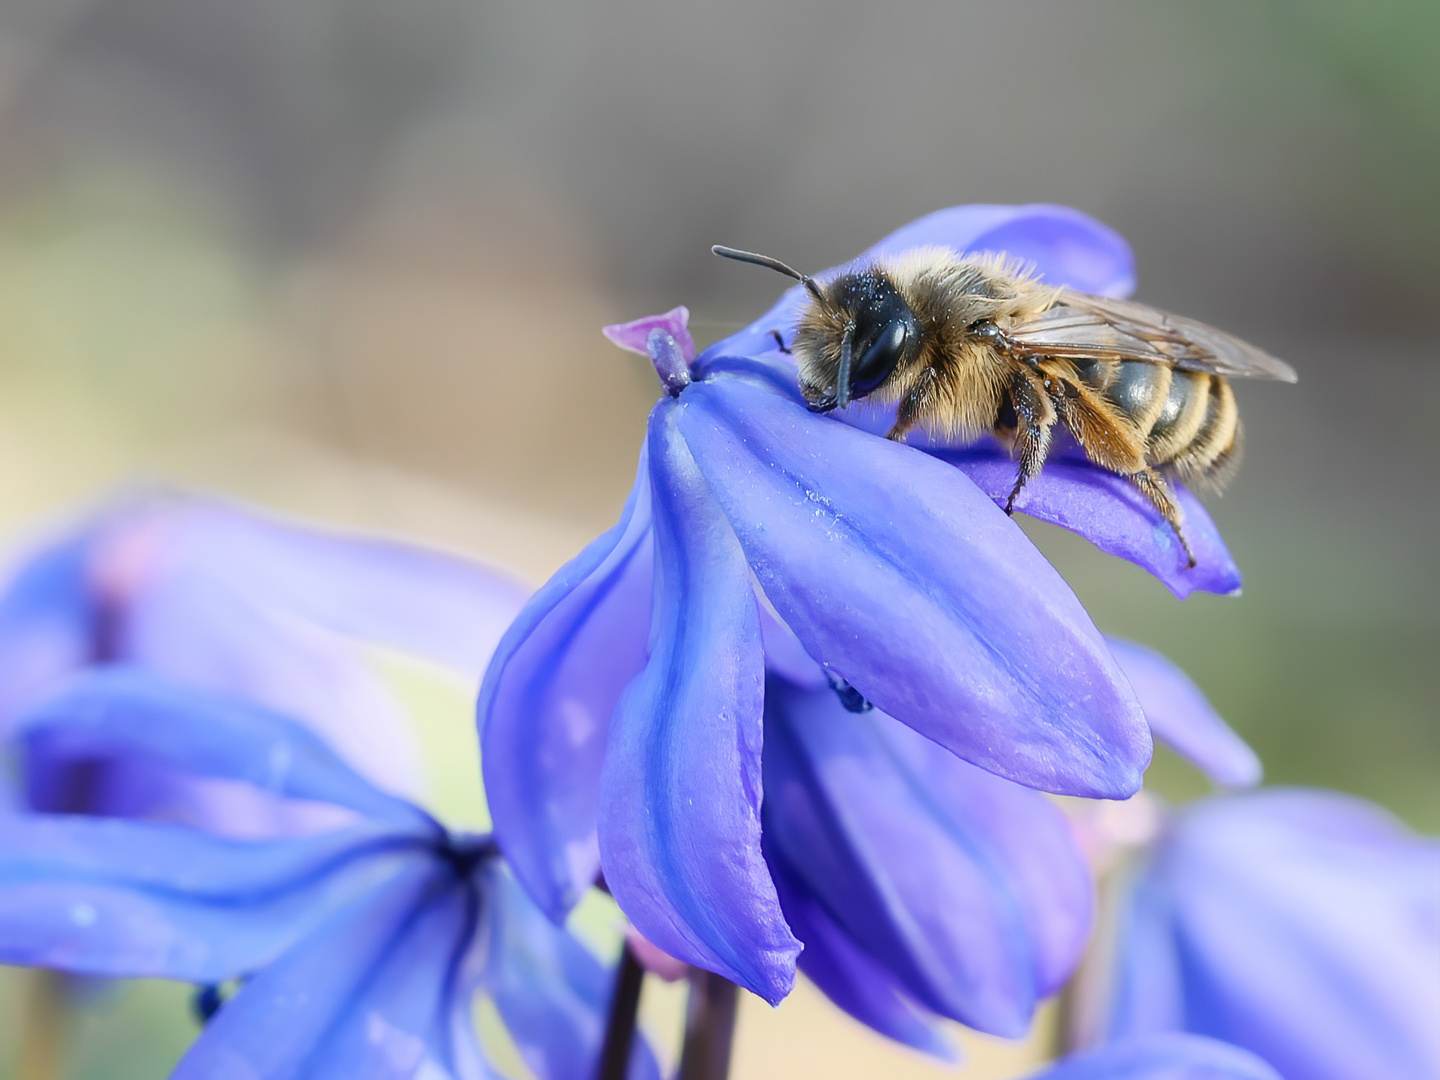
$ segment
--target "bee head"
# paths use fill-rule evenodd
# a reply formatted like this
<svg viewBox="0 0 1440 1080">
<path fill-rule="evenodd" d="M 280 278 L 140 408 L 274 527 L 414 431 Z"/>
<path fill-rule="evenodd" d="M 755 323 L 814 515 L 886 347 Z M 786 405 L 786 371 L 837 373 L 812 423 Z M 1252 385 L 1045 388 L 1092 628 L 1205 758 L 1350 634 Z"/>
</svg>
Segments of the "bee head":
<svg viewBox="0 0 1440 1080">
<path fill-rule="evenodd" d="M 831 322 L 841 328 L 837 367 L 830 392 L 810 405 L 814 412 L 846 407 L 851 400 L 863 398 L 884 384 L 902 363 L 913 358 L 920 349 L 921 334 L 918 321 L 889 276 L 877 267 L 846 274 L 822 288 L 810 277 L 773 258 L 717 245 L 711 248 L 716 255 L 769 268 L 800 281 Z"/>
<path fill-rule="evenodd" d="M 843 276 L 828 288 L 830 304 L 845 321 L 834 388 L 835 407 L 844 408 L 850 400 L 863 398 L 885 383 L 904 362 L 912 358 L 919 351 L 921 331 L 914 314 L 890 278 L 882 271 L 873 268 Z"/>
</svg>

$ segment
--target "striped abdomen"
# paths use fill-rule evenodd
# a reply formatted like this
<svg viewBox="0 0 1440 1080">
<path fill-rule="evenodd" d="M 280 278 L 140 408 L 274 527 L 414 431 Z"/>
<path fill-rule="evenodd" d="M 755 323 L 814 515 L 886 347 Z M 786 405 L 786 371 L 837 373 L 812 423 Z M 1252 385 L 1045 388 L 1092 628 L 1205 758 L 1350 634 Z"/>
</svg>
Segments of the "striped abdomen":
<svg viewBox="0 0 1440 1080">
<path fill-rule="evenodd" d="M 1182 479 L 1222 482 L 1238 460 L 1240 436 L 1239 417 L 1232 390 L 1226 378 L 1204 372 L 1173 368 L 1163 364 L 1132 360 L 1087 362 L 1077 371 L 1082 381 L 1132 423 L 1143 442 L 1146 465 L 1170 470 Z"/>
</svg>

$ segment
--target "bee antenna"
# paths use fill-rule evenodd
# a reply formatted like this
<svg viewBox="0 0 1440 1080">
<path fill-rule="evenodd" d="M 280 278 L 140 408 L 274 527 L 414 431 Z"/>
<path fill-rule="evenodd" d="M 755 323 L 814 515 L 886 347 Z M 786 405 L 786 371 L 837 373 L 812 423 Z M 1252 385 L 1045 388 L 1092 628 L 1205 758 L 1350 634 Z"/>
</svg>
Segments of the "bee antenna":
<svg viewBox="0 0 1440 1080">
<path fill-rule="evenodd" d="M 823 301 L 823 297 L 814 279 L 797 271 L 788 265 L 771 257 L 714 244 L 711 249 L 713 254 L 726 258 L 756 265 L 777 271 L 802 283 L 812 296 Z"/>
</svg>

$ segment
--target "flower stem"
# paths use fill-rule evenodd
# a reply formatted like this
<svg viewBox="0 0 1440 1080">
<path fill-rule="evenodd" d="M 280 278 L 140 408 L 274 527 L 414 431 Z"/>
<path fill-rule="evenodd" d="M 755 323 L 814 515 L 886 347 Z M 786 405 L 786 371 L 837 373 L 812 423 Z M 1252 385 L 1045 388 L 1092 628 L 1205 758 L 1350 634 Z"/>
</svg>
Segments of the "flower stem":
<svg viewBox="0 0 1440 1080">
<path fill-rule="evenodd" d="M 625 1080 L 634 1040 L 638 1009 L 645 972 L 627 944 L 623 946 L 616 970 L 605 1035 L 596 1074 L 598 1080 Z"/>
<path fill-rule="evenodd" d="M 15 1073 L 17 1080 L 59 1080 L 63 1072 L 63 1047 L 65 1042 L 66 1010 L 64 976 L 47 970 L 28 971 L 23 1021 Z"/>
<path fill-rule="evenodd" d="M 687 1007 L 686 1027 L 677 1080 L 726 1080 L 729 1070 L 738 1003 L 738 987 L 721 976 L 699 969 L 693 969 L 690 976 L 690 989 Z"/>
</svg>

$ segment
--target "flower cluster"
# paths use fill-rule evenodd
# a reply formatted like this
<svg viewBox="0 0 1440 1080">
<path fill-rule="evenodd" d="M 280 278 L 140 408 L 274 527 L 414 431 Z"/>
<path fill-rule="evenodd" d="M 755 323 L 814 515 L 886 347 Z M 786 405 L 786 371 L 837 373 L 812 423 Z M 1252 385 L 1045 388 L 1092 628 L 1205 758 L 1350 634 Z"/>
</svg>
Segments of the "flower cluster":
<svg viewBox="0 0 1440 1080">
<path fill-rule="evenodd" d="M 953 1059 L 949 1021 L 1007 1038 L 1026 1035 L 1041 1000 L 1068 987 L 1070 1054 L 1032 1080 L 1338 1080 L 1440 1073 L 1433 1024 L 1440 1002 L 1440 848 L 1356 800 L 1317 792 L 1257 791 L 1261 763 L 1179 668 L 1149 648 L 1105 636 L 1006 509 L 1017 467 L 999 442 L 888 441 L 886 409 L 864 403 L 823 417 L 807 410 L 787 348 L 805 293 L 796 285 L 754 324 L 697 354 L 685 308 L 605 329 L 612 341 L 651 360 L 661 384 L 621 519 L 533 595 L 492 568 L 408 545 L 315 532 L 205 500 L 148 495 L 114 503 L 25 559 L 0 595 L 0 731 L 16 754 L 20 783 L 0 821 L 0 961 L 96 976 L 169 978 L 197 984 L 207 1022 L 175 1076 L 485 1078 L 495 1072 L 473 1016 L 482 997 L 539 1080 L 658 1080 L 662 1069 L 634 1026 L 643 962 L 693 977 L 682 1077 L 723 1080 L 736 984 L 777 1003 L 802 971 L 843 1011 L 892 1040 Z M 1203 507 L 1179 488 L 1193 564 L 1168 523 L 1126 480 L 1059 446 L 1013 507 L 1145 568 L 1176 595 L 1238 592 L 1240 575 Z M 477 714 L 493 835 L 455 834 L 419 805 L 419 765 L 404 720 L 366 656 L 379 646 L 481 677 Z M 970 206 L 933 213 L 883 240 L 860 259 L 928 246 L 1013 256 L 1050 283 L 1119 298 L 1134 284 L 1130 250 L 1109 228 L 1064 207 Z M 1225 790 L 1177 810 L 1137 797 L 1154 739 L 1169 745 Z M 564 927 L 569 912 L 596 885 L 608 890 L 631 925 L 613 970 Z M 1142 817 L 1121 858 L 1105 820 Z M 1097 936 L 1097 877 L 1119 904 Z"/>
</svg>

